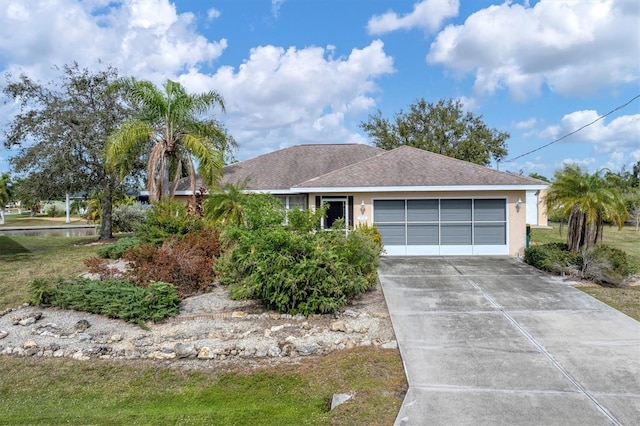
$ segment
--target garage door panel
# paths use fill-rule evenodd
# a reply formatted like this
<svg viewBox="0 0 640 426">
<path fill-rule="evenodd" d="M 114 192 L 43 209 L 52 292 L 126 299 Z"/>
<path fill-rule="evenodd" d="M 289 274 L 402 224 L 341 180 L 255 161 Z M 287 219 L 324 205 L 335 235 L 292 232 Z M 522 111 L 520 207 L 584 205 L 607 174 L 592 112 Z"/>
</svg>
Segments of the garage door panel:
<svg viewBox="0 0 640 426">
<path fill-rule="evenodd" d="M 472 245 L 472 229 L 471 224 L 441 224 L 441 245 Z"/>
<path fill-rule="evenodd" d="M 405 200 L 376 200 L 374 206 L 374 214 L 376 222 L 405 222 Z"/>
<path fill-rule="evenodd" d="M 407 224 L 407 245 L 439 245 L 439 228 L 438 224 Z"/>
<path fill-rule="evenodd" d="M 500 224 L 475 224 L 474 229 L 474 245 L 497 245 L 506 244 L 506 225 L 502 223 Z"/>
<path fill-rule="evenodd" d="M 472 217 L 472 210 L 471 206 L 472 204 L 470 199 L 444 199 L 439 202 L 441 203 L 440 220 L 448 222 L 461 221 L 471 221 Z"/>
<path fill-rule="evenodd" d="M 422 200 L 407 200 L 407 222 L 438 222 L 439 218 L 439 201 L 432 199 L 426 199 Z"/>
<path fill-rule="evenodd" d="M 478 199 L 474 201 L 474 221 L 506 221 L 505 199 Z"/>
<path fill-rule="evenodd" d="M 382 237 L 382 242 L 385 246 L 389 245 L 391 246 L 400 245 L 404 246 L 406 243 L 406 230 L 404 224 L 378 224 L 377 227 Z"/>
</svg>

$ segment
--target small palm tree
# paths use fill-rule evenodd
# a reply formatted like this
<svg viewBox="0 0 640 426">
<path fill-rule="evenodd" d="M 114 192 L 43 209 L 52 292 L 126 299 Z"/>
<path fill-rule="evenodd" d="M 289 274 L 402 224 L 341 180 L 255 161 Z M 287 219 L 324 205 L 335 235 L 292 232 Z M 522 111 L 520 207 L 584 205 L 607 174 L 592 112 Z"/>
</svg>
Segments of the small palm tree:
<svg viewBox="0 0 640 426">
<path fill-rule="evenodd" d="M 605 221 L 610 221 L 622 228 L 627 214 L 623 198 L 617 188 L 613 187 L 598 173 L 591 174 L 581 170 L 578 166 L 570 165 L 555 173 L 555 178 L 549 189 L 546 199 L 548 210 L 557 212 L 563 217 L 568 217 L 567 245 L 569 250 L 576 251 L 584 247 L 595 245 L 602 236 L 603 225 Z"/>
<path fill-rule="evenodd" d="M 114 89 L 124 90 L 125 94 L 141 112 L 137 117 L 127 122 L 110 138 L 107 151 L 107 164 L 124 176 L 129 172 L 134 161 L 150 150 L 147 169 L 147 183 L 151 201 L 157 201 L 164 197 L 173 197 L 178 181 L 186 174 L 190 178 L 192 194 L 195 200 L 196 170 L 193 159 L 198 161 L 198 173 L 209 188 L 217 187 L 222 174 L 223 159 L 231 140 L 222 126 L 214 119 L 205 120 L 200 117 L 211 108 L 217 106 L 224 112 L 224 101 L 221 95 L 214 91 L 196 95 L 188 94 L 181 84 L 168 80 L 163 86 L 163 90 L 159 90 L 151 82 L 132 79 L 122 79 L 114 85 Z"/>
<path fill-rule="evenodd" d="M 212 191 L 206 198 L 203 204 L 204 214 L 206 218 L 215 222 L 223 224 L 242 225 L 246 226 L 247 224 L 245 205 L 247 194 L 242 191 L 246 185 L 242 183 L 238 184 L 227 183 L 223 188 Z"/>
</svg>

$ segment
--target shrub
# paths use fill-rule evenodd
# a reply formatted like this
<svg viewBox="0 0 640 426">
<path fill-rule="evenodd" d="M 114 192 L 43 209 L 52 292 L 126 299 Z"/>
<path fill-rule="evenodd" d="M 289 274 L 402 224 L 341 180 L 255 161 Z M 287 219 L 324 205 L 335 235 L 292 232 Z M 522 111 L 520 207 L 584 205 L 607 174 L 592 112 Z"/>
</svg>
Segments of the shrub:
<svg viewBox="0 0 640 426">
<path fill-rule="evenodd" d="M 244 202 L 246 226 L 251 229 L 259 229 L 277 225 L 281 225 L 284 221 L 284 210 L 281 201 L 271 194 L 257 194 L 248 194 Z"/>
<path fill-rule="evenodd" d="M 284 313 L 295 314 L 331 313 L 345 306 L 350 298 L 374 286 L 377 282 L 376 271 L 380 249 L 370 238 L 356 232 L 345 235 L 343 222 L 341 230 L 323 231 L 314 233 L 293 231 L 282 226 L 276 226 L 260 229 L 250 229 L 239 227 L 229 229 L 226 237 L 235 243 L 216 265 L 216 270 L 220 275 L 221 283 L 229 285 L 230 296 L 235 299 L 250 298 L 261 300 L 265 307 Z"/>
<path fill-rule="evenodd" d="M 549 243 L 548 244 L 536 245 L 530 247 L 525 250 L 524 259 L 526 263 L 530 264 L 538 269 L 558 274 L 565 273 L 576 273 L 582 268 L 582 261 L 579 253 L 568 251 L 566 243 Z"/>
<path fill-rule="evenodd" d="M 131 204 L 122 204 L 115 207 L 112 213 L 112 226 L 114 232 L 134 232 L 144 220 L 149 209 L 139 202 L 135 202 Z"/>
<path fill-rule="evenodd" d="M 89 273 L 98 275 L 100 280 L 106 280 L 118 278 L 122 277 L 122 272 L 116 268 L 110 266 L 107 260 L 99 257 L 92 257 L 85 260 L 84 263 L 89 269 Z"/>
<path fill-rule="evenodd" d="M 127 237 L 118 239 L 115 243 L 103 245 L 97 249 L 97 255 L 103 258 L 113 259 L 117 259 L 121 258 L 124 252 L 129 249 L 141 245 L 141 240 L 136 237 Z"/>
<path fill-rule="evenodd" d="M 132 267 L 126 276 L 132 281 L 141 285 L 155 281 L 170 282 L 176 286 L 178 295 L 184 297 L 202 292 L 216 280 L 213 266 L 215 259 L 220 256 L 221 247 L 217 231 L 211 228 L 206 228 L 199 231 L 193 231 L 187 234 L 182 238 L 175 237 L 164 242 L 160 248 L 150 244 L 144 244 L 126 251 L 123 257 L 132 262 Z"/>
<path fill-rule="evenodd" d="M 144 221 L 137 227 L 136 234 L 141 240 L 158 246 L 171 237 L 184 235 L 191 231 L 197 230 L 201 228 L 203 223 L 201 219 L 195 215 L 189 213 L 186 205 L 178 201 L 164 200 L 153 204 L 152 208 L 147 213 Z"/>
<path fill-rule="evenodd" d="M 620 284 L 631 272 L 625 253 L 621 250 L 604 245 L 600 245 L 588 248 L 580 252 L 574 252 L 568 251 L 567 245 L 562 243 L 550 243 L 541 245 L 535 245 L 525 250 L 524 260 L 536 268 L 558 274 L 567 273 L 576 275 L 582 279 L 586 279 L 605 284 Z"/>
<path fill-rule="evenodd" d="M 584 250 L 582 254 L 583 261 L 582 274 L 583 278 L 593 280 L 603 284 L 618 285 L 631 274 L 631 269 L 627 260 L 626 253 L 622 250 L 605 245 L 600 245 Z"/>
<path fill-rule="evenodd" d="M 320 208 L 317 208 L 314 213 L 308 210 L 302 210 L 297 207 L 287 213 L 287 222 L 290 229 L 298 232 L 307 233 L 316 230 L 320 228 L 321 218 L 325 216 L 328 207 L 327 203 Z"/>
<path fill-rule="evenodd" d="M 355 232 L 364 236 L 372 240 L 381 250 L 383 249 L 382 236 L 379 231 L 376 225 L 369 225 L 366 223 L 358 225 L 355 229 Z"/>
<path fill-rule="evenodd" d="M 170 284 L 159 282 L 152 283 L 146 288 L 142 288 L 128 282 L 116 280 L 102 281 L 79 279 L 65 281 L 59 279 L 53 283 L 43 280 L 35 280 L 30 283 L 29 290 L 32 302 L 45 303 L 65 309 L 70 309 L 106 315 L 112 318 L 119 318 L 129 322 L 141 324 L 146 321 L 157 321 L 178 314 L 180 300 L 176 293 L 175 287 Z"/>
<path fill-rule="evenodd" d="M 59 217 L 64 215 L 66 211 L 66 203 L 59 201 L 50 201 L 43 204 L 40 210 L 49 217 Z"/>
</svg>

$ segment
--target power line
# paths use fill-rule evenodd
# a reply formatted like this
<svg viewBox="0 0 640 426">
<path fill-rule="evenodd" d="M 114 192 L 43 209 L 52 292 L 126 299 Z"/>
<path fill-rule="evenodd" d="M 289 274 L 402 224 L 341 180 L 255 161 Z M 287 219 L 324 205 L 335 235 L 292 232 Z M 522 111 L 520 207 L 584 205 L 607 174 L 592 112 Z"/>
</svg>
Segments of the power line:
<svg viewBox="0 0 640 426">
<path fill-rule="evenodd" d="M 600 116 L 591 122 L 569 133 L 546 144 L 511 159 L 501 161 L 504 162 L 512 162 L 518 159 L 538 151 L 549 146 L 566 138 L 584 129 L 605 118 L 615 112 L 627 106 L 637 99 L 640 98 L 640 94 L 634 97 L 624 104 L 619 106 L 603 115 Z"/>
</svg>

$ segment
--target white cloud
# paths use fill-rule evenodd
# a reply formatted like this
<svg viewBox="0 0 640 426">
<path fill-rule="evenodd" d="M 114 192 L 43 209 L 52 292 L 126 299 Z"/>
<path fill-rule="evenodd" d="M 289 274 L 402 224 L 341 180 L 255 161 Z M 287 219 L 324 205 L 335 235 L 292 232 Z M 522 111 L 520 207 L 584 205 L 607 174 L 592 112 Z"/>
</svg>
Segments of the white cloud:
<svg viewBox="0 0 640 426">
<path fill-rule="evenodd" d="M 462 25 L 450 25 L 438 34 L 427 57 L 429 63 L 442 64 L 461 75 L 475 74 L 474 90 L 479 94 L 492 93 L 506 88 L 514 99 L 521 101 L 539 95 L 543 83 L 552 91 L 565 95 L 586 94 L 608 85 L 614 86 L 640 80 L 637 56 L 629 52 L 640 52 L 640 39 L 637 28 L 640 20 L 640 4 L 635 0 L 621 0 L 614 2 L 606 0 L 579 1 L 561 0 L 541 0 L 532 7 L 510 2 L 490 6 L 470 15 Z"/>
<path fill-rule="evenodd" d="M 195 32 L 193 13 L 178 14 L 174 5 L 167 0 L 108 2 L 104 1 L 82 2 L 70 0 L 46 1 L 29 1 L 29 7 L 7 2 L 0 3 L 0 57 L 7 70 L 20 69 L 37 78 L 44 78 L 49 75 L 52 66 L 78 61 L 81 66 L 91 67 L 99 60 L 112 64 L 125 73 L 159 82 L 179 74 L 185 70 L 213 61 L 219 57 L 227 46 L 226 39 L 211 42 Z"/>
<path fill-rule="evenodd" d="M 372 17 L 367 24 L 367 30 L 369 34 L 375 35 L 379 35 L 398 30 L 409 30 L 415 28 L 419 28 L 429 33 L 433 32 L 440 28 L 443 21 L 449 18 L 457 16 L 459 7 L 459 0 L 424 0 L 415 4 L 412 12 L 399 16 L 396 12 L 390 11 L 386 13 Z"/>
<path fill-rule="evenodd" d="M 462 110 L 466 112 L 470 112 L 478 109 L 479 107 L 479 103 L 477 98 L 471 97 L 461 96 L 456 99 L 461 102 L 462 106 Z"/>
<path fill-rule="evenodd" d="M 531 118 L 527 120 L 520 121 L 514 124 L 515 129 L 530 129 L 534 127 L 537 122 L 536 118 Z"/>
<path fill-rule="evenodd" d="M 568 165 L 576 165 L 582 168 L 589 169 L 592 165 L 598 164 L 596 158 L 590 157 L 588 158 L 579 159 L 577 158 L 566 158 L 557 163 L 555 168 L 556 170 L 561 169 Z"/>
<path fill-rule="evenodd" d="M 555 139 L 561 137 L 577 130 L 584 126 L 588 126 L 563 140 L 567 142 L 583 142 L 595 144 L 596 151 L 602 153 L 611 153 L 617 151 L 631 150 L 640 147 L 640 114 L 625 115 L 617 117 L 607 122 L 607 118 L 596 121 L 601 114 L 594 110 L 574 111 L 564 116 L 558 125 L 549 126 L 540 133 L 541 136 Z"/>
<path fill-rule="evenodd" d="M 285 0 L 271 0 L 271 8 L 272 16 L 277 18 L 279 15 L 280 9 Z"/>
<path fill-rule="evenodd" d="M 365 142 L 362 136 L 347 129 L 345 121 L 350 116 L 364 113 L 376 103 L 371 96 L 379 90 L 374 79 L 394 71 L 392 58 L 386 55 L 381 41 L 375 40 L 370 45 L 360 49 L 353 49 L 347 57 L 334 58 L 332 48 L 311 47 L 300 49 L 292 47 L 287 49 L 273 45 L 262 46 L 251 49 L 249 56 L 238 68 L 222 67 L 213 75 L 205 75 L 194 70 L 182 76 L 181 80 L 190 91 L 199 92 L 214 88 L 224 95 L 227 105 L 227 115 L 223 118 L 241 147 L 245 158 L 293 144 L 331 142 Z"/>
<path fill-rule="evenodd" d="M 27 8 L 0 3 L 0 62 L 6 65 L 5 71 L 21 70 L 42 81 L 48 81 L 52 76 L 51 67 L 79 60 L 81 66 L 93 68 L 99 59 L 117 67 L 122 74 L 150 80 L 157 84 L 168 78 L 174 78 L 183 83 L 188 90 L 196 93 L 214 89 L 223 94 L 227 104 L 227 115 L 218 115 L 242 147 L 241 157 L 246 158 L 292 144 L 334 142 L 365 143 L 365 139 L 355 128 L 358 120 L 374 106 L 380 90 L 375 79 L 394 72 L 393 59 L 385 53 L 383 42 L 376 40 L 343 56 L 337 55 L 335 46 L 297 48 L 268 45 L 255 47 L 248 52 L 248 56 L 238 67 L 226 66 L 218 68 L 213 74 L 205 72 L 205 66 L 220 57 L 227 45 L 227 40 L 209 41 L 197 31 L 194 14 L 177 12 L 175 6 L 167 0 L 156 0 L 152 2 L 92 0 L 59 0 L 55 3 L 43 0 Z M 208 10 L 204 25 L 217 14 L 212 8 Z"/>
<path fill-rule="evenodd" d="M 218 10 L 214 8 L 210 8 L 207 12 L 207 17 L 210 21 L 211 20 L 215 19 L 221 16 L 221 12 Z"/>
</svg>

